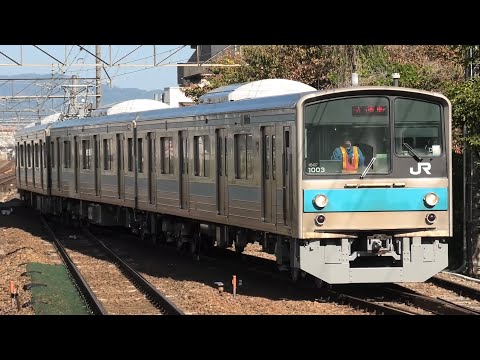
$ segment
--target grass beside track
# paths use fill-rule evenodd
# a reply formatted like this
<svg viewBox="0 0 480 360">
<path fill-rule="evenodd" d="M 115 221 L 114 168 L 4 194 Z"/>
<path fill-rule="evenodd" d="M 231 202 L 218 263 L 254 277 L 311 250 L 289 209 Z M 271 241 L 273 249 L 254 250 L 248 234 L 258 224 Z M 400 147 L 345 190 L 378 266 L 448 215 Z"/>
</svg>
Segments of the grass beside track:
<svg viewBox="0 0 480 360">
<path fill-rule="evenodd" d="M 32 284 L 42 284 L 47 285 L 32 286 L 31 291 L 32 305 L 36 315 L 86 315 L 90 314 L 83 300 L 68 274 L 64 265 L 52 265 L 37 263 L 29 263 L 27 266 L 27 272 Z"/>
</svg>

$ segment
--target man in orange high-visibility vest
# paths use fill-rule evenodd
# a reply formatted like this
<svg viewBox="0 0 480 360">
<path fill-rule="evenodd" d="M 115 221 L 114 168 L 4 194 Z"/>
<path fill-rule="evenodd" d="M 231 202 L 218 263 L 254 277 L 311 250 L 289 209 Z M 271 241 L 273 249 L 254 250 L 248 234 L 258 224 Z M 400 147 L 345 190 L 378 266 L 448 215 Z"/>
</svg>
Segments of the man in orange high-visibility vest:
<svg viewBox="0 0 480 360">
<path fill-rule="evenodd" d="M 364 156 L 360 149 L 356 146 L 352 146 L 351 141 L 345 138 L 344 145 L 339 147 L 335 149 L 331 158 L 333 160 L 342 160 L 342 169 L 347 172 L 356 172 L 359 166 L 364 166 Z"/>
</svg>

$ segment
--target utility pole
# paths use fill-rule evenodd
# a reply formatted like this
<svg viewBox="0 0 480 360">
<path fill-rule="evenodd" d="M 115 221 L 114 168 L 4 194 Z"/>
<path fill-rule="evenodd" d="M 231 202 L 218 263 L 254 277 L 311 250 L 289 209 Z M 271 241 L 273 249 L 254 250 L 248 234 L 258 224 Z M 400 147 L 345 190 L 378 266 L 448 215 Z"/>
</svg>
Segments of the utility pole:
<svg viewBox="0 0 480 360">
<path fill-rule="evenodd" d="M 73 113 L 77 114 L 76 113 L 78 112 L 77 105 L 77 99 L 78 89 L 77 91 L 78 83 L 78 77 L 77 75 L 73 75 L 72 78 L 72 91 L 71 102 L 73 110 Z"/>
<path fill-rule="evenodd" d="M 96 45 L 96 96 L 96 108 L 97 110 L 100 106 L 102 93 L 101 80 L 101 69 L 102 71 L 101 62 L 101 45 Z"/>
</svg>

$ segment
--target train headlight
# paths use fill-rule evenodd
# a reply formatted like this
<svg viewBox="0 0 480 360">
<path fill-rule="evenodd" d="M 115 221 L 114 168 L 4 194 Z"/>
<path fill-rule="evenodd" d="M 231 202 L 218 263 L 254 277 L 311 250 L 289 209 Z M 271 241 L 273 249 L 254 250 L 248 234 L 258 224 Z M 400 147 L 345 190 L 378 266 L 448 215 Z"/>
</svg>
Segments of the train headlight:
<svg viewBox="0 0 480 360">
<path fill-rule="evenodd" d="M 318 194 L 320 195 L 316 195 L 313 201 L 313 204 L 318 208 L 323 208 L 327 205 L 328 201 L 328 200 L 327 196 L 323 194 Z"/>
<path fill-rule="evenodd" d="M 425 195 L 424 200 L 425 204 L 429 207 L 433 207 L 438 203 L 439 199 L 438 195 L 432 192 Z"/>
</svg>

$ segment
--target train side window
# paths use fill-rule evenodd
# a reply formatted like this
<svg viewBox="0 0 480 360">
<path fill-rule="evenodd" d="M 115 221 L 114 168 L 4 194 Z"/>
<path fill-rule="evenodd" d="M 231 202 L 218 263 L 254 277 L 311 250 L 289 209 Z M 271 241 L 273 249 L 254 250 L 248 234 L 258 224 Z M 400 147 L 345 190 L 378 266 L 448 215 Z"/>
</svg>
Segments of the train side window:
<svg viewBox="0 0 480 360">
<path fill-rule="evenodd" d="M 235 177 L 237 179 L 246 179 L 246 156 L 245 158 L 246 152 L 246 136 L 237 134 L 234 137 L 234 155 Z"/>
<path fill-rule="evenodd" d="M 90 140 L 82 140 L 82 168 L 85 169 L 90 169 L 91 167 L 91 153 Z"/>
<path fill-rule="evenodd" d="M 205 135 L 201 136 L 194 136 L 194 175 L 202 177 L 209 177 L 209 172 L 210 150 L 209 137 Z"/>
<path fill-rule="evenodd" d="M 234 155 L 235 177 L 237 179 L 249 179 L 253 178 L 253 138 L 251 134 L 234 134 Z"/>
<path fill-rule="evenodd" d="M 55 152 L 54 150 L 55 148 L 53 140 L 51 143 L 50 141 L 50 148 L 51 164 L 51 168 L 55 168 Z"/>
<path fill-rule="evenodd" d="M 160 153 L 161 161 L 161 173 L 164 174 L 173 174 L 173 164 L 172 160 L 173 152 L 173 138 L 171 137 L 164 137 L 160 138 L 160 149 L 161 155 Z"/>
<path fill-rule="evenodd" d="M 70 141 L 64 141 L 64 168 L 70 168 L 71 166 L 71 146 Z"/>
<path fill-rule="evenodd" d="M 112 151 L 112 140 L 110 139 L 103 139 L 103 145 L 104 165 L 104 170 L 111 170 L 112 168 L 112 162 L 113 158 Z"/>
<path fill-rule="evenodd" d="M 139 173 L 143 173 L 143 160 L 144 162 L 143 155 L 143 140 L 142 138 L 138 138 L 137 140 L 137 144 L 138 164 L 138 171 Z"/>
<path fill-rule="evenodd" d="M 127 148 L 128 154 L 127 159 L 128 171 L 133 171 L 133 158 L 134 154 L 133 147 L 133 138 L 127 138 L 127 144 L 128 150 Z"/>
</svg>

